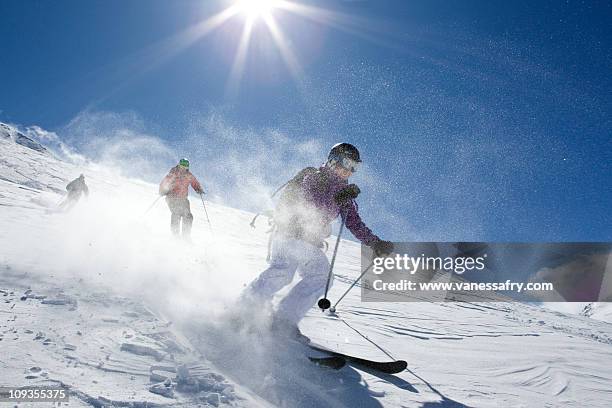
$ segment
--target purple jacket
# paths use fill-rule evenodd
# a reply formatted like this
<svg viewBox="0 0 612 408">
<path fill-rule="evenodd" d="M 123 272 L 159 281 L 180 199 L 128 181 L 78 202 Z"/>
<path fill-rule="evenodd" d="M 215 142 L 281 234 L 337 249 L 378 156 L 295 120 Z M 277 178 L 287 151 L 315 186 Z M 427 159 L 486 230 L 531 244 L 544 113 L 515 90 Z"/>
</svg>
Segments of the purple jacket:
<svg viewBox="0 0 612 408">
<path fill-rule="evenodd" d="M 303 182 L 302 187 L 306 200 L 310 201 L 317 209 L 319 213 L 319 221 L 326 229 L 341 213 L 345 218 L 345 225 L 353 234 L 358 239 L 365 245 L 371 245 L 375 242 L 380 240 L 363 222 L 359 216 L 356 204 L 352 202 L 342 207 L 337 204 L 334 198 L 339 191 L 348 186 L 347 181 L 337 176 L 333 170 L 327 167 L 323 166 L 316 173 L 306 176 Z"/>
</svg>

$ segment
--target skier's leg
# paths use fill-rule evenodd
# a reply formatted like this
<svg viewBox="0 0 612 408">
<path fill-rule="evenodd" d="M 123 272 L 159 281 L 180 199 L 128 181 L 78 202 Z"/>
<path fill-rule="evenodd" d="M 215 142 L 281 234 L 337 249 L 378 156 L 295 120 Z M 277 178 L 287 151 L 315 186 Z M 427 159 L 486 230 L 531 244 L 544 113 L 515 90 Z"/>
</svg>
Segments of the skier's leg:
<svg viewBox="0 0 612 408">
<path fill-rule="evenodd" d="M 298 266 L 298 261 L 292 251 L 291 244 L 292 240 L 287 240 L 279 237 L 274 240 L 272 247 L 272 253 L 268 268 L 264 271 L 253 281 L 248 286 L 242 293 L 241 298 L 245 299 L 266 301 L 271 299 L 274 294 L 291 282 Z"/>
<path fill-rule="evenodd" d="M 188 199 L 185 199 L 183 206 L 182 230 L 182 236 L 185 238 L 191 237 L 190 236 L 193 220 L 193 216 L 190 210 L 190 203 Z"/>
<path fill-rule="evenodd" d="M 174 235 L 178 235 L 180 228 L 180 220 L 181 216 L 179 210 L 176 205 L 175 199 L 170 197 L 166 197 L 166 201 L 171 212 L 171 231 Z"/>
<path fill-rule="evenodd" d="M 298 267 L 298 272 L 302 278 L 281 301 L 278 306 L 276 316 L 297 327 L 298 322 L 305 316 L 308 311 L 317 301 L 319 297 L 323 296 L 329 270 L 329 262 L 325 254 L 318 248 L 308 243 L 303 242 L 303 249 Z"/>
<path fill-rule="evenodd" d="M 173 212 L 172 214 L 171 212 L 171 231 L 174 235 L 178 235 L 180 231 L 180 222 L 181 216 L 178 214 Z"/>
<path fill-rule="evenodd" d="M 76 199 L 73 197 L 69 197 L 66 204 L 64 208 L 65 211 L 70 211 L 76 204 L 78 199 Z"/>
</svg>

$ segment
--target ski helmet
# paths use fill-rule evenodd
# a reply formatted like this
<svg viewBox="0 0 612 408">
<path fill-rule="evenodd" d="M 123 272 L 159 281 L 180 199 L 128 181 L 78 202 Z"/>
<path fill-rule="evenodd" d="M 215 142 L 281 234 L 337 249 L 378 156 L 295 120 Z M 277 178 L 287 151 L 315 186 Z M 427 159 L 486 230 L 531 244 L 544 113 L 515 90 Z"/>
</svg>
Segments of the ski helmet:
<svg viewBox="0 0 612 408">
<path fill-rule="evenodd" d="M 181 158 L 179 162 L 179 166 L 180 166 L 184 167 L 188 169 L 189 167 L 189 160 L 185 158 Z"/>
<path fill-rule="evenodd" d="M 353 145 L 348 143 L 336 143 L 331 149 L 328 158 L 329 160 L 333 159 L 342 158 L 348 158 L 356 162 L 361 162 L 359 150 Z"/>
<path fill-rule="evenodd" d="M 358 166 L 361 162 L 360 154 L 358 149 L 354 145 L 347 143 L 336 143 L 331 149 L 328 156 L 328 163 L 332 165 L 339 165 L 346 169 L 350 170 L 354 172 Z"/>
</svg>

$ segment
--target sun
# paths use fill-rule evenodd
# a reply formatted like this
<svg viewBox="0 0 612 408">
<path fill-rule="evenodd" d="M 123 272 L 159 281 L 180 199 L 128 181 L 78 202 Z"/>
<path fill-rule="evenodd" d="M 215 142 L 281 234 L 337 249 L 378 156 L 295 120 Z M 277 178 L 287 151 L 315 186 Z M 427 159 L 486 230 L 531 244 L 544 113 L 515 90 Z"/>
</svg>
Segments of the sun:
<svg viewBox="0 0 612 408">
<path fill-rule="evenodd" d="M 255 18 L 264 17 L 270 14 L 271 11 L 279 6 L 282 0 L 237 0 L 237 6 L 241 13 L 252 19 Z"/>
<path fill-rule="evenodd" d="M 244 72 L 252 36 L 259 35 L 266 29 L 269 36 L 266 43 L 271 43 L 276 47 L 289 72 L 297 84 L 301 84 L 304 74 L 301 64 L 289 38 L 286 36 L 282 21 L 289 13 L 313 21 L 318 24 L 328 25 L 353 34 L 362 32 L 356 28 L 360 20 L 353 21 L 352 17 L 341 13 L 305 4 L 295 0 L 222 0 L 229 5 L 218 12 L 174 35 L 161 43 L 159 47 L 167 56 L 171 56 L 192 45 L 197 41 L 224 25 L 233 18 L 240 17 L 242 25 L 234 53 L 234 57 L 229 74 L 226 86 L 228 96 L 236 97 Z M 240 29 L 237 23 L 232 27 Z"/>
<path fill-rule="evenodd" d="M 136 55 L 150 56 L 148 66 L 156 66 L 181 52 L 221 27 L 234 18 L 238 18 L 242 24 L 232 24 L 231 28 L 241 31 L 240 35 L 235 31 L 238 42 L 235 47 L 233 60 L 226 85 L 227 95 L 233 97 L 237 96 L 244 72 L 252 37 L 267 33 L 265 46 L 269 43 L 276 47 L 291 76 L 300 87 L 305 75 L 292 42 L 285 32 L 286 28 L 291 29 L 289 22 L 285 20 L 285 27 L 282 23 L 289 14 L 312 21 L 318 25 L 328 26 L 363 38 L 370 39 L 367 29 L 370 20 L 357 18 L 353 16 L 306 4 L 299 0 L 218 0 L 228 5 L 219 11 L 146 49 Z M 372 37 L 378 43 L 382 42 Z M 259 47 L 264 42 L 259 42 Z"/>
</svg>

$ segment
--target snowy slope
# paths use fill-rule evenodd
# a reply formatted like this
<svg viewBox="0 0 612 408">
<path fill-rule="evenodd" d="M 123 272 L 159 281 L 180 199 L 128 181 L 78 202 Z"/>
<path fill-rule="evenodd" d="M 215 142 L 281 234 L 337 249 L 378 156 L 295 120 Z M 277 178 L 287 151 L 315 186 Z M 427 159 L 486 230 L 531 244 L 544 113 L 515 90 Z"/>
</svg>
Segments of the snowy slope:
<svg viewBox="0 0 612 408">
<path fill-rule="evenodd" d="M 0 307 L 0 379 L 13 385 L 60 383 L 73 390 L 70 406 L 110 406 L 136 402 L 176 406 L 218 405 L 237 406 L 461 407 L 534 406 L 610 406 L 612 402 L 612 324 L 601 321 L 527 305 L 504 303 L 360 303 L 358 289 L 348 295 L 337 312 L 349 325 L 313 309 L 302 323 L 301 330 L 316 342 L 385 359 L 385 355 L 354 330 L 361 332 L 393 356 L 408 360 L 408 369 L 394 377 L 349 366 L 337 372 L 316 367 L 306 360 L 301 346 L 275 341 L 262 330 L 234 330 L 226 319 L 237 312 L 234 300 L 239 291 L 264 268 L 267 239 L 264 226 L 252 230 L 248 225 L 252 214 L 206 202 L 214 230 L 209 231 L 200 202 L 192 198 L 191 203 L 195 218 L 192 246 L 169 237 L 167 208 L 161 200 L 148 214 L 144 212 L 156 198 L 156 185 L 122 177 L 114 171 L 94 165 L 82 169 L 56 159 L 52 155 L 15 143 L 13 139 L 0 137 L 0 296 L 5 300 Z M 329 298 L 336 299 L 359 273 L 359 245 L 343 240 L 336 265 L 337 277 Z M 49 212 L 60 200 L 66 182 L 84 172 L 92 194 L 67 214 Z M 174 379 L 176 387 L 172 398 L 150 392 L 150 388 L 167 377 Z"/>
<path fill-rule="evenodd" d="M 26 136 L 15 128 L 7 124 L 0 122 L 0 139 L 8 140 L 12 140 L 16 143 L 37 151 L 43 153 L 47 152 L 47 149 L 39 143 Z"/>
<path fill-rule="evenodd" d="M 584 306 L 581 311 L 581 315 L 589 317 L 595 319 L 608 322 L 612 322 L 612 304 L 608 303 L 593 302 Z"/>
</svg>

